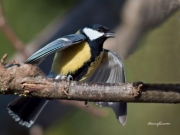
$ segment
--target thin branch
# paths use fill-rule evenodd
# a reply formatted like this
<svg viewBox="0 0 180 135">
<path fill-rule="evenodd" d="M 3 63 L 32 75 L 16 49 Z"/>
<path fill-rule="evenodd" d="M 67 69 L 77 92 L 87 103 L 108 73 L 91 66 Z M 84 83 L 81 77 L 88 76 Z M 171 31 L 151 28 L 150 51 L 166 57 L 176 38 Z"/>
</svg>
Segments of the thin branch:
<svg viewBox="0 0 180 135">
<path fill-rule="evenodd" d="M 59 81 L 52 79 L 48 79 L 42 76 L 40 70 L 35 66 L 27 64 L 17 64 L 11 63 L 9 68 L 5 68 L 5 64 L 4 61 L 5 57 L 2 58 L 0 65 L 0 94 L 17 94 L 21 96 L 34 97 L 50 99 L 63 99 L 70 100 L 91 101 L 95 101 L 126 102 L 130 102 L 153 103 L 180 103 L 180 84 L 145 84 L 141 82 L 137 83 L 118 83 L 114 84 L 106 83 L 96 83 L 78 82 L 74 81 L 68 82 L 63 80 Z"/>
<path fill-rule="evenodd" d="M 115 51 L 121 56 L 122 60 L 126 59 L 128 56 L 135 51 L 137 47 L 139 42 L 150 29 L 158 27 L 161 24 L 166 21 L 171 16 L 180 9 L 180 1 L 178 0 L 127 0 L 123 8 L 123 10 L 121 16 L 122 23 L 121 24 L 116 30 L 116 36 L 115 40 L 107 40 L 105 43 L 110 50 L 114 50 Z"/>
<path fill-rule="evenodd" d="M 15 33 L 8 23 L 7 20 L 4 15 L 3 10 L 2 4 L 1 0 L 0 1 L 0 30 L 2 30 L 2 31 L 9 40 L 14 48 L 22 55 L 23 55 L 23 56 L 25 59 L 29 56 L 27 50 L 26 52 L 25 47 L 21 40 L 17 37 Z"/>
</svg>

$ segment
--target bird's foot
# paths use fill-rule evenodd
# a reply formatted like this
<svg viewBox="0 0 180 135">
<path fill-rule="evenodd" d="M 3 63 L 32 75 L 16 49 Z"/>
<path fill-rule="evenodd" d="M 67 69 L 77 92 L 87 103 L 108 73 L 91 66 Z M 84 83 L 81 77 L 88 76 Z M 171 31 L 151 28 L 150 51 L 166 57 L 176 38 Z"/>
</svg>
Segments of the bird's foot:
<svg viewBox="0 0 180 135">
<path fill-rule="evenodd" d="M 73 77 L 70 75 L 67 76 L 63 75 L 57 75 L 55 79 L 58 80 L 66 80 L 68 84 L 69 87 L 71 83 L 71 80 L 73 80 Z M 67 88 L 63 90 L 64 94 L 68 96 L 69 99 L 71 95 L 68 93 L 68 89 L 69 91 L 68 86 Z"/>
<path fill-rule="evenodd" d="M 58 75 L 54 78 L 57 80 L 67 80 L 69 83 L 72 79 L 73 81 L 73 77 L 70 75 L 67 76 L 63 75 Z"/>
<path fill-rule="evenodd" d="M 68 93 L 68 89 L 64 89 L 63 91 L 66 96 L 67 94 L 68 99 L 69 98 L 72 96 Z"/>
</svg>

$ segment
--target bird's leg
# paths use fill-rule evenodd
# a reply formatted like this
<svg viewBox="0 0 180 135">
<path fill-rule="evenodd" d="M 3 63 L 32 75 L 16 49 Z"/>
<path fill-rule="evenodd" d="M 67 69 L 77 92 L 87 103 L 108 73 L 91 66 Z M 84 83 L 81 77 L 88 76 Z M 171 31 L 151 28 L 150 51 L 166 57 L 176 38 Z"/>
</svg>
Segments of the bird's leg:
<svg viewBox="0 0 180 135">
<path fill-rule="evenodd" d="M 89 107 L 88 101 L 85 101 L 85 106 L 88 107 Z"/>
<path fill-rule="evenodd" d="M 65 80 L 69 83 L 68 86 L 70 86 L 71 82 L 72 79 L 73 81 L 73 77 L 70 75 L 67 76 L 63 75 L 58 75 L 54 78 L 57 80 Z M 65 89 L 63 90 L 64 94 L 68 96 L 68 98 L 70 98 L 70 94 L 68 93 L 68 89 Z"/>
</svg>

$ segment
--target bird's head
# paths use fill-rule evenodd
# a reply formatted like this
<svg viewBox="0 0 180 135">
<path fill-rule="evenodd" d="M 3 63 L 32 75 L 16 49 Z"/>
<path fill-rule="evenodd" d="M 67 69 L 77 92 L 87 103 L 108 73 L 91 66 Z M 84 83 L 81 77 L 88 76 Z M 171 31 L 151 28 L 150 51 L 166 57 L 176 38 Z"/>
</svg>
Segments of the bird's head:
<svg viewBox="0 0 180 135">
<path fill-rule="evenodd" d="M 86 27 L 80 30 L 80 33 L 86 36 L 87 38 L 90 42 L 97 41 L 101 41 L 102 43 L 108 38 L 114 38 L 115 36 L 114 32 L 112 32 L 106 27 L 98 24 L 95 24 L 87 26 Z"/>
</svg>

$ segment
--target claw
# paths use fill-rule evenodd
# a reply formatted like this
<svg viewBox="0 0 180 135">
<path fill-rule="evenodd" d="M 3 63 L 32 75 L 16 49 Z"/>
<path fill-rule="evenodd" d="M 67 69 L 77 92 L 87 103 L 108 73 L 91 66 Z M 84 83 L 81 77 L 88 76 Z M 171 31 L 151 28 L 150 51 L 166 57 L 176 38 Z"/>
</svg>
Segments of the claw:
<svg viewBox="0 0 180 135">
<path fill-rule="evenodd" d="M 73 80 L 73 77 L 70 75 L 68 75 L 67 79 L 68 81 Z"/>
<path fill-rule="evenodd" d="M 57 80 L 62 80 L 62 76 L 60 75 L 58 75 L 54 78 Z"/>
<path fill-rule="evenodd" d="M 70 86 L 71 82 L 72 79 L 73 81 L 73 77 L 70 75 L 67 76 L 63 75 L 58 75 L 54 78 L 57 80 L 65 80 L 69 83 L 68 86 Z M 68 96 L 69 99 L 71 95 L 68 93 L 68 88 L 67 90 L 63 90 L 64 94 Z"/>
<path fill-rule="evenodd" d="M 67 96 L 69 99 L 71 95 L 69 94 L 67 90 L 63 90 L 64 94 L 67 95 Z"/>
<path fill-rule="evenodd" d="M 73 80 L 73 77 L 70 75 L 67 76 L 63 75 L 58 75 L 54 78 L 57 80 L 67 80 L 68 81 Z"/>
</svg>

